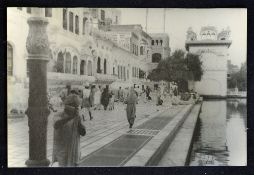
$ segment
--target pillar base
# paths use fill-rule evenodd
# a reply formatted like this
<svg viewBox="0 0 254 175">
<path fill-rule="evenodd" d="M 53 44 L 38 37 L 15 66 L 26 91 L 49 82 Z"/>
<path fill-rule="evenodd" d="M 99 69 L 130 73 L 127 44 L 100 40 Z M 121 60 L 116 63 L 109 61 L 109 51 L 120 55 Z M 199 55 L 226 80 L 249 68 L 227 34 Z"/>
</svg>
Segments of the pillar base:
<svg viewBox="0 0 254 175">
<path fill-rule="evenodd" d="M 47 159 L 39 160 L 29 160 L 31 159 L 28 160 L 24 163 L 28 166 L 26 167 L 48 167 L 50 163 L 51 162 Z"/>
</svg>

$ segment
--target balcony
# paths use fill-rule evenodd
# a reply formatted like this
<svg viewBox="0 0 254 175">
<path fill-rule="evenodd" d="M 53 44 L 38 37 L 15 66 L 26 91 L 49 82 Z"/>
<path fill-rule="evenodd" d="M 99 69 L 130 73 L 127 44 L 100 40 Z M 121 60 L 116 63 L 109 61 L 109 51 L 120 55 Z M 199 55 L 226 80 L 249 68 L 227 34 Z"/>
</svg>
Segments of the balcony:
<svg viewBox="0 0 254 175">
<path fill-rule="evenodd" d="M 104 84 L 110 84 L 117 80 L 117 76 L 115 75 L 105 74 L 97 73 L 95 76 L 95 83 Z"/>
<path fill-rule="evenodd" d="M 54 84 L 55 85 L 62 85 L 68 83 L 66 82 L 71 82 L 73 84 L 80 84 L 80 85 L 84 83 L 85 82 L 93 83 L 95 81 L 95 77 L 94 76 L 82 75 L 72 74 L 64 73 L 48 72 L 47 77 L 48 75 L 48 84 L 50 85 Z"/>
</svg>

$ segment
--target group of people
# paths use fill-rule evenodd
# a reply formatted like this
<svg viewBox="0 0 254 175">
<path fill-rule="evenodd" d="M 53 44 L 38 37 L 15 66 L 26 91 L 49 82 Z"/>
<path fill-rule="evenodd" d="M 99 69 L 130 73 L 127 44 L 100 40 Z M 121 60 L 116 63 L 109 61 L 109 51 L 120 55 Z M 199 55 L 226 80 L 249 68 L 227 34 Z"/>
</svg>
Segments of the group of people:
<svg viewBox="0 0 254 175">
<path fill-rule="evenodd" d="M 70 84 L 68 84 L 65 91 L 60 95 L 64 108 L 63 110 L 59 112 L 54 115 L 54 139 L 53 144 L 52 165 L 54 162 L 58 162 L 59 166 L 64 167 L 75 166 L 78 164 L 80 157 L 80 137 L 85 135 L 84 114 L 83 110 L 90 115 L 90 120 L 94 119 L 93 118 L 91 109 L 99 109 L 102 105 L 105 111 L 114 97 L 114 94 L 109 90 L 109 86 L 106 86 L 102 91 L 102 87 L 91 86 L 85 85 L 83 90 L 72 88 Z M 133 87 L 131 87 L 125 99 L 127 120 L 129 124 L 129 128 L 132 128 L 136 117 L 136 107 L 138 96 L 136 92 Z"/>
<path fill-rule="evenodd" d="M 136 115 L 136 105 L 137 105 L 139 96 L 145 95 L 146 100 L 152 100 L 150 95 L 151 91 L 150 87 L 143 88 L 141 92 L 140 92 L 133 86 L 124 89 L 124 90 L 120 87 L 117 92 L 113 93 L 109 88 L 107 84 L 103 89 L 101 86 L 97 86 L 85 84 L 83 89 L 78 89 L 72 88 L 69 83 L 66 87 L 66 91 L 60 95 L 64 106 L 64 110 L 60 111 L 54 115 L 54 138 L 52 159 L 52 163 L 58 162 L 61 167 L 75 166 L 78 164 L 80 157 L 80 137 L 85 135 L 84 126 L 85 116 L 89 115 L 91 121 L 93 119 L 92 110 L 99 110 L 103 107 L 104 110 L 110 109 L 112 103 L 117 100 L 126 104 L 126 114 L 130 130 L 133 126 L 135 121 Z M 167 89 L 159 88 L 155 91 L 157 94 L 157 105 L 162 105 L 163 101 L 161 97 L 165 95 L 168 96 L 173 95 L 174 97 L 178 96 L 178 90 L 173 86 L 168 93 L 166 90 Z M 196 93 L 188 93 L 191 94 L 191 98 L 198 98 Z M 186 96 L 187 99 L 187 93 Z"/>
</svg>

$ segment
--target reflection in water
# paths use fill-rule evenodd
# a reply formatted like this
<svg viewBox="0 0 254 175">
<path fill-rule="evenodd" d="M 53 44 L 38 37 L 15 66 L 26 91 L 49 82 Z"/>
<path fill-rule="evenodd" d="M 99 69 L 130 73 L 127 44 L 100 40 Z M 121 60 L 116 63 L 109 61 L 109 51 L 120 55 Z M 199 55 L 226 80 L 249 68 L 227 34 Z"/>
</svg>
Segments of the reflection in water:
<svg viewBox="0 0 254 175">
<path fill-rule="evenodd" d="M 231 99 L 233 100 L 203 101 L 202 111 L 197 126 L 196 132 L 194 136 L 194 140 L 193 147 L 190 160 L 190 166 L 209 166 L 232 165 L 246 165 L 247 159 L 247 141 L 246 143 L 247 135 L 246 137 L 247 118 L 246 99 Z"/>
</svg>

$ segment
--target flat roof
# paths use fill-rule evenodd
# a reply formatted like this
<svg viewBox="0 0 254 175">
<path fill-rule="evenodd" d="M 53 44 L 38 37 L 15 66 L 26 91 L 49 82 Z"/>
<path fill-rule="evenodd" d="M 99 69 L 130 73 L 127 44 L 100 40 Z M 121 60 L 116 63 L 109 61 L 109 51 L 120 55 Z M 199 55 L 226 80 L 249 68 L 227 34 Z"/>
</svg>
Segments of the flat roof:
<svg viewBox="0 0 254 175">
<path fill-rule="evenodd" d="M 231 40 L 197 40 L 193 41 L 186 41 L 185 43 L 185 47 L 188 52 L 189 50 L 189 46 L 194 46 L 209 45 L 225 45 L 229 47 L 231 47 L 229 46 L 233 43 L 232 42 Z"/>
</svg>

